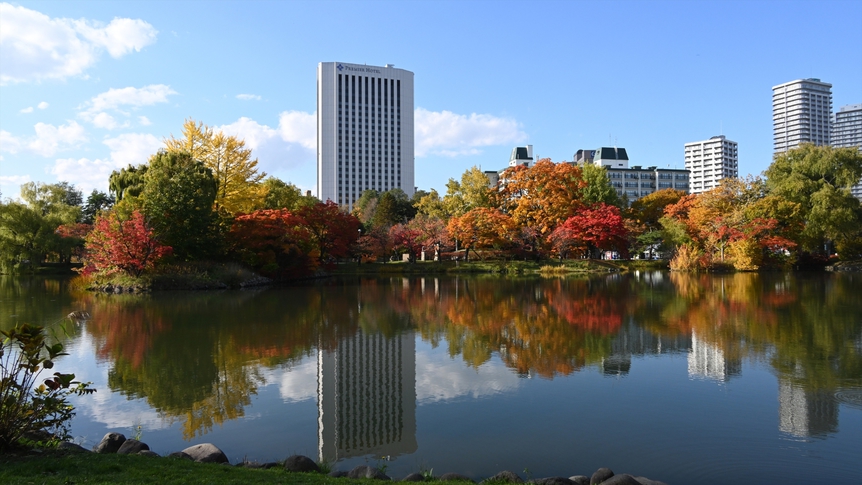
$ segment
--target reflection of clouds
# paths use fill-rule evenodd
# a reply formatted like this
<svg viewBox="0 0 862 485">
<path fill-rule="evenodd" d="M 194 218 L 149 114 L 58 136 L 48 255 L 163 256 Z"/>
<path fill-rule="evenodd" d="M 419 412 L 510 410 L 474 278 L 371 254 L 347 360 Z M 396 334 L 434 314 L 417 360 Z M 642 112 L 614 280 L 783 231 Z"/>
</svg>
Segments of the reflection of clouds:
<svg viewBox="0 0 862 485">
<path fill-rule="evenodd" d="M 520 384 L 519 378 L 500 361 L 489 361 L 475 369 L 467 366 L 460 360 L 450 358 L 447 354 L 439 349 L 428 352 L 416 352 L 416 383 L 417 401 L 421 404 L 450 400 L 466 396 L 476 398 L 494 395 L 515 390 Z"/>
<path fill-rule="evenodd" d="M 286 403 L 303 401 L 311 399 L 317 399 L 317 363 L 316 359 L 308 358 L 301 364 L 288 369 L 280 369 L 273 372 L 273 375 L 267 377 L 267 381 L 272 382 L 278 382 L 280 395 Z M 281 372 L 281 376 L 277 375 Z"/>
<path fill-rule="evenodd" d="M 107 428 L 129 435 L 137 425 L 141 425 L 143 431 L 169 428 L 170 422 L 164 418 L 143 399 L 129 399 L 117 392 L 112 392 L 108 385 L 108 374 L 110 367 L 109 363 L 97 364 L 93 358 L 96 352 L 94 339 L 89 334 L 83 333 L 80 337 L 69 341 L 65 350 L 69 353 L 57 366 L 64 372 L 73 372 L 79 381 L 92 383 L 89 387 L 97 389 L 96 393 L 84 396 L 72 396 L 69 401 L 74 405 L 77 418 L 85 418 L 91 421 L 104 424 Z M 98 443 L 102 436 L 85 436 L 88 442 Z"/>
</svg>

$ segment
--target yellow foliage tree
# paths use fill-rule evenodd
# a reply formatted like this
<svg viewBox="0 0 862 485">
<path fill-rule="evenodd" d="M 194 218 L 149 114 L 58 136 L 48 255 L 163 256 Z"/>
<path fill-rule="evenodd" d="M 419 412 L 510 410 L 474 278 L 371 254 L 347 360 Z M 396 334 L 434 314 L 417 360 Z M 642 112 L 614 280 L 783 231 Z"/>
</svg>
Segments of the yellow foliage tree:
<svg viewBox="0 0 862 485">
<path fill-rule="evenodd" d="M 178 138 L 172 137 L 165 140 L 167 151 L 187 152 L 196 160 L 203 162 L 212 171 L 217 183 L 217 193 L 215 201 L 215 208 L 233 214 L 241 212 L 250 212 L 262 206 L 262 202 L 267 192 L 261 184 L 267 173 L 257 171 L 258 160 L 251 157 L 251 149 L 246 148 L 244 140 L 214 130 L 201 122 L 196 122 L 192 119 L 187 119 L 183 125 L 182 137 Z"/>
</svg>

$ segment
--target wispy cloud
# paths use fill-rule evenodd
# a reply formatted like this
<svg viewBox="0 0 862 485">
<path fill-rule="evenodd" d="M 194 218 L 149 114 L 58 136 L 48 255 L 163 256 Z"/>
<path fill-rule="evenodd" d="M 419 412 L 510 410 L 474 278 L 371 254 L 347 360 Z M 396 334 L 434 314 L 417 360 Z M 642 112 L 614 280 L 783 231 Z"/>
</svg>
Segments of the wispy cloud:
<svg viewBox="0 0 862 485">
<path fill-rule="evenodd" d="M 239 94 L 235 96 L 237 97 L 235 98 L 242 100 L 254 100 L 258 101 L 261 100 L 261 96 L 252 94 Z"/>
<path fill-rule="evenodd" d="M 31 113 L 35 110 L 34 109 L 31 105 L 30 107 L 24 108 L 20 110 L 20 113 Z"/>
<path fill-rule="evenodd" d="M 88 192 L 93 189 L 106 190 L 107 182 L 112 171 L 131 165 L 135 165 L 144 163 L 163 146 L 162 142 L 152 134 L 136 133 L 126 133 L 113 138 L 105 139 L 102 143 L 110 149 L 110 155 L 103 159 L 73 158 L 57 159 L 54 165 L 50 170 L 59 180 L 63 180 L 73 183 L 83 191 Z"/>
<path fill-rule="evenodd" d="M 0 3 L 0 55 L 4 60 L 3 69 L 0 73 L 0 84 L 39 81 L 49 79 L 64 79 L 68 77 L 81 75 L 96 62 L 104 50 L 115 59 L 134 51 L 139 51 L 146 46 L 155 42 L 158 31 L 151 25 L 141 19 L 116 18 L 106 25 L 97 21 L 82 19 L 52 18 L 38 11 L 6 3 Z"/>
</svg>

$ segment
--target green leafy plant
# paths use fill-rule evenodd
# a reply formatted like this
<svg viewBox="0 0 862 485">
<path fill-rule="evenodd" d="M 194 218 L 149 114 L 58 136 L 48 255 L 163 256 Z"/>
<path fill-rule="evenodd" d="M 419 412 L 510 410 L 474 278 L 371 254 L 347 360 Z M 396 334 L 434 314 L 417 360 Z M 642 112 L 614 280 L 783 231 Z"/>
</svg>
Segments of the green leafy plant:
<svg viewBox="0 0 862 485">
<path fill-rule="evenodd" d="M 67 399 L 70 394 L 81 395 L 90 394 L 96 391 L 88 387 L 89 383 L 75 381 L 75 375 L 57 372 L 39 383 L 39 377 L 43 370 L 54 368 L 54 359 L 66 354 L 61 343 L 48 343 L 43 326 L 24 324 L 7 331 L 0 331 L 2 338 L 0 345 L 0 451 L 13 447 L 26 432 L 47 431 L 56 439 L 65 439 L 69 437 L 69 424 L 75 410 Z"/>
</svg>

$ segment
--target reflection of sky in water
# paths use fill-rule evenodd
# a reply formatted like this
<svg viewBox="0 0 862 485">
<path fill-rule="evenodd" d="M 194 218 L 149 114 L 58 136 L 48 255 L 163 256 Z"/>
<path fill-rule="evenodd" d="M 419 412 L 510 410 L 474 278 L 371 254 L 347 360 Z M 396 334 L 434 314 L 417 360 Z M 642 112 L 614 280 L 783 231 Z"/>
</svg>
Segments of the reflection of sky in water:
<svg viewBox="0 0 862 485">
<path fill-rule="evenodd" d="M 475 399 L 512 391 L 518 388 L 520 379 L 498 359 L 492 359 L 475 369 L 465 365 L 459 357 L 451 358 L 441 346 L 435 349 L 417 338 L 416 363 L 416 398 L 419 405 L 435 402 L 448 401 L 466 397 Z M 277 382 L 281 397 L 286 403 L 317 399 L 317 367 L 315 354 L 298 365 L 288 369 L 275 369 L 264 373 L 267 383 Z"/>
</svg>

